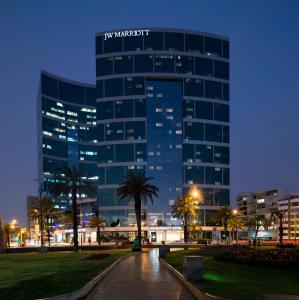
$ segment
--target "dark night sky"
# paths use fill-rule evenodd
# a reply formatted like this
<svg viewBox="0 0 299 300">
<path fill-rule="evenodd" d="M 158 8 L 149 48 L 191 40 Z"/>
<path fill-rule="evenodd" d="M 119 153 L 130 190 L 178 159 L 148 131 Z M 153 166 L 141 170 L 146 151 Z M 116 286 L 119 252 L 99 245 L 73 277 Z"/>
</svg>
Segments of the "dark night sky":
<svg viewBox="0 0 299 300">
<path fill-rule="evenodd" d="M 227 1 L 178 0 L 128 1 L 22 1 L 0 0 L 0 95 L 1 99 L 0 120 L 1 145 L 0 150 L 0 212 L 7 221 L 14 217 L 25 224 L 25 200 L 27 195 L 36 193 L 37 162 L 36 155 L 36 100 L 40 68 L 70 79 L 91 83 L 95 83 L 95 69 L 94 36 L 97 31 L 131 27 L 170 27 L 192 29 L 229 36 L 231 44 L 231 182 L 233 203 L 237 192 L 276 187 L 280 187 L 291 192 L 299 192 L 299 133 L 299 1 L 282 0 L 278 1 Z"/>
</svg>

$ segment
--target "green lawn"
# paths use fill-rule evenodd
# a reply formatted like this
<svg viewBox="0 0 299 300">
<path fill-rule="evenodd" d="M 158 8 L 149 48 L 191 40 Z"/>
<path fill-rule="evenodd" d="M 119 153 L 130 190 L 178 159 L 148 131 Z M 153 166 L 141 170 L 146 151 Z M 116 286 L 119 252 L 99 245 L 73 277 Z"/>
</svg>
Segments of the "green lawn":
<svg viewBox="0 0 299 300">
<path fill-rule="evenodd" d="M 114 250 L 109 251 L 84 251 L 76 253 L 70 252 L 61 252 L 42 254 L 37 253 L 17 254 L 4 254 L 0 255 L 0 299 L 7 299 L 11 300 L 16 299 L 34 299 L 53 296 L 70 292 L 80 288 L 90 280 L 120 257 L 129 253 L 128 250 Z M 102 252 L 109 253 L 110 256 L 101 260 L 92 260 L 86 259 L 90 253 Z"/>
<path fill-rule="evenodd" d="M 214 295 L 230 299 L 239 300 L 237 299 L 248 300 L 259 299 L 260 295 L 265 294 L 299 294 L 299 270 L 286 270 L 261 267 L 248 266 L 236 264 L 214 261 L 211 253 L 205 252 L 204 254 L 204 279 L 199 283 L 194 283 L 199 285 L 203 290 Z M 200 250 L 188 250 L 182 250 L 169 253 L 165 260 L 179 271 L 182 272 L 183 257 L 186 255 L 201 255 Z"/>
</svg>

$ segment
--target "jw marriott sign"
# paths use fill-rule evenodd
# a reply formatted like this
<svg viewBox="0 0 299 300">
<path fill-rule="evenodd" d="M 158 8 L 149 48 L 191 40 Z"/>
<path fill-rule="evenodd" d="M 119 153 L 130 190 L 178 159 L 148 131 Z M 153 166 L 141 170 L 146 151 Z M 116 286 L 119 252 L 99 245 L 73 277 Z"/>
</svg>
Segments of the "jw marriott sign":
<svg viewBox="0 0 299 300">
<path fill-rule="evenodd" d="M 128 30 L 124 31 L 112 32 L 104 33 L 104 40 L 106 40 L 112 38 L 123 37 L 140 36 L 148 36 L 150 31 L 151 30 L 145 29 L 143 30 Z"/>
</svg>

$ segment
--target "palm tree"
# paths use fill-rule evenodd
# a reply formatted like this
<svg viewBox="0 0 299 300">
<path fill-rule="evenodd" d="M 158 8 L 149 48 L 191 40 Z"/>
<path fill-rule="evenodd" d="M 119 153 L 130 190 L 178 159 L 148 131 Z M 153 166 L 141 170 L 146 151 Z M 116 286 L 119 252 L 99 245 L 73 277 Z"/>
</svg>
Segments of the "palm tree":
<svg viewBox="0 0 299 300">
<path fill-rule="evenodd" d="M 45 197 L 42 199 L 43 203 L 43 211 L 42 216 L 44 219 L 44 227 L 47 233 L 48 246 L 49 245 L 50 247 L 51 243 L 50 239 L 51 237 L 51 231 L 53 227 L 53 222 L 54 220 L 59 218 L 61 213 L 61 211 L 55 207 L 54 203 L 52 198 L 48 197 Z M 41 217 L 41 213 L 40 206 L 39 203 L 36 207 L 32 207 L 32 209 L 30 212 L 31 219 L 38 222 L 40 225 Z"/>
<path fill-rule="evenodd" d="M 195 221 L 194 221 L 190 223 L 189 226 L 188 231 L 189 229 L 190 234 L 194 240 L 198 238 L 199 238 L 200 234 L 201 232 L 202 234 L 202 228 L 199 224 L 199 222 Z"/>
<path fill-rule="evenodd" d="M 72 225 L 73 217 L 71 212 L 66 211 L 63 213 L 61 213 L 58 219 L 59 219 L 60 226 L 62 227 L 63 233 L 64 241 L 66 241 L 65 234 L 65 229 L 68 229 L 72 227 Z"/>
<path fill-rule="evenodd" d="M 106 220 L 98 215 L 93 215 L 93 216 L 89 221 L 89 227 L 93 228 L 97 228 L 97 239 L 98 245 L 101 245 L 100 228 L 102 228 L 106 226 Z"/>
<path fill-rule="evenodd" d="M 174 217 L 181 218 L 183 221 L 184 233 L 184 242 L 187 243 L 188 241 L 188 228 L 189 218 L 198 216 L 199 212 L 199 208 L 198 203 L 191 195 L 187 194 L 178 197 L 172 206 L 172 214 Z"/>
<path fill-rule="evenodd" d="M 119 199 L 129 198 L 129 200 L 133 200 L 134 204 L 138 233 L 137 237 L 138 243 L 134 250 L 141 251 L 141 218 L 142 220 L 141 212 L 141 208 L 142 198 L 144 199 L 149 198 L 153 203 L 153 196 L 158 197 L 157 193 L 158 193 L 159 189 L 154 185 L 148 183 L 148 181 L 154 179 L 151 177 L 146 177 L 144 172 L 132 172 L 132 171 L 124 176 L 124 180 L 119 186 L 117 190 L 117 195 L 121 198 Z"/>
<path fill-rule="evenodd" d="M 222 224 L 224 228 L 225 235 L 225 239 L 227 239 L 228 233 L 228 221 L 233 215 L 232 209 L 228 206 L 224 206 L 215 211 L 215 212 L 213 215 L 213 219 L 217 222 L 222 223 Z"/>
<path fill-rule="evenodd" d="M 84 174 L 80 170 L 73 166 L 66 165 L 59 169 L 58 173 L 55 177 L 55 184 L 51 188 L 51 192 L 55 197 L 62 196 L 62 195 L 68 197 L 71 193 L 73 224 L 73 244 L 74 242 L 73 250 L 78 252 L 78 230 L 77 207 L 77 195 L 84 194 L 88 197 L 94 197 L 96 194 L 96 189 L 91 182 L 87 180 L 83 180 Z"/>
<path fill-rule="evenodd" d="M 244 221 L 244 217 L 242 215 L 238 214 L 233 214 L 228 220 L 228 226 L 236 230 L 236 246 L 238 243 L 238 232 L 239 228 L 241 230 L 245 228 Z"/>
<path fill-rule="evenodd" d="M 0 216 L 0 253 L 3 252 L 5 252 L 6 246 L 6 240 L 5 233 L 4 224 L 2 220 L 1 215 Z"/>
<path fill-rule="evenodd" d="M 254 216 L 249 218 L 248 221 L 248 225 L 249 227 L 253 227 L 255 231 L 255 237 L 254 239 L 256 244 L 258 233 L 259 231 L 262 226 L 266 225 L 267 221 L 267 220 L 264 215 L 256 215 Z"/>
<path fill-rule="evenodd" d="M 279 243 L 280 245 L 283 244 L 283 219 L 285 215 L 285 211 L 280 210 L 276 207 L 271 210 L 271 220 L 275 221 L 279 221 Z"/>
</svg>

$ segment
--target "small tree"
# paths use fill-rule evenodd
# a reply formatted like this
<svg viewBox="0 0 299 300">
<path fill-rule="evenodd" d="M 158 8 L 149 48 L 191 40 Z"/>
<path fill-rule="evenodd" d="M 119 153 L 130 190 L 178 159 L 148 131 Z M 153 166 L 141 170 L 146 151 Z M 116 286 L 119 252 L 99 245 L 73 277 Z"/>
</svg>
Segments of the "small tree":
<svg viewBox="0 0 299 300">
<path fill-rule="evenodd" d="M 172 206 L 172 214 L 174 217 L 181 218 L 183 221 L 184 235 L 184 242 L 187 243 L 188 241 L 188 232 L 189 218 L 198 216 L 199 212 L 199 208 L 198 203 L 191 195 L 187 194 L 182 196 L 178 197 Z"/>
<path fill-rule="evenodd" d="M 39 225 L 42 217 L 43 217 L 44 223 L 43 221 L 44 227 L 42 230 L 46 230 L 48 243 L 49 247 L 51 244 L 51 232 L 53 228 L 54 219 L 55 220 L 59 219 L 60 215 L 61 215 L 61 211 L 55 207 L 54 203 L 52 198 L 48 197 L 45 197 L 42 199 L 43 203 L 43 212 L 41 217 L 41 213 L 40 206 L 39 204 L 30 211 L 30 216 L 32 220 L 37 221 Z"/>
<path fill-rule="evenodd" d="M 212 217 L 214 220 L 215 221 L 222 224 L 224 228 L 225 235 L 225 239 L 227 239 L 228 235 L 228 222 L 229 220 L 233 215 L 232 209 L 228 206 L 224 206 L 215 211 L 215 212 Z"/>
<path fill-rule="evenodd" d="M 136 251 L 141 251 L 141 221 L 142 217 L 141 215 L 142 199 L 149 198 L 152 203 L 153 201 L 153 196 L 158 197 L 157 193 L 158 193 L 159 189 L 154 185 L 148 183 L 149 180 L 154 179 L 151 177 L 146 177 L 144 172 L 130 172 L 124 176 L 124 180 L 119 186 L 117 190 L 117 195 L 121 198 L 119 199 L 129 198 L 129 200 L 133 200 L 134 204 L 137 225 L 137 229 L 138 233 L 137 232 L 138 245 L 133 249 Z"/>
<path fill-rule="evenodd" d="M 263 215 L 256 215 L 254 216 L 249 218 L 248 221 L 248 227 L 249 229 L 253 227 L 255 232 L 255 237 L 254 239 L 256 244 L 258 233 L 261 227 L 263 227 L 267 224 L 267 220 L 265 216 Z"/>
<path fill-rule="evenodd" d="M 60 169 L 55 177 L 55 183 L 50 190 L 54 197 L 62 196 L 69 197 L 69 194 L 71 194 L 72 205 L 73 227 L 73 240 L 74 244 L 73 249 L 74 251 L 78 251 L 78 230 L 77 207 L 77 198 L 81 193 L 86 195 L 88 197 L 95 197 L 96 193 L 96 189 L 92 183 L 87 180 L 83 180 L 84 174 L 78 169 L 75 167 L 66 165 Z"/>
<path fill-rule="evenodd" d="M 97 230 L 97 239 L 98 245 L 101 245 L 101 242 L 100 229 L 106 226 L 106 220 L 101 217 L 97 215 L 94 215 L 89 221 L 89 227 L 98 229 Z"/>
<path fill-rule="evenodd" d="M 279 244 L 283 244 L 283 220 L 285 215 L 285 211 L 280 210 L 276 207 L 271 210 L 271 220 L 273 220 L 275 222 L 279 221 Z"/>
<path fill-rule="evenodd" d="M 244 221 L 244 217 L 242 215 L 238 214 L 233 214 L 228 220 L 228 226 L 232 228 L 232 230 L 236 230 L 236 235 L 237 233 L 236 240 L 236 246 L 238 243 L 238 230 L 241 230 L 245 228 Z"/>
</svg>

